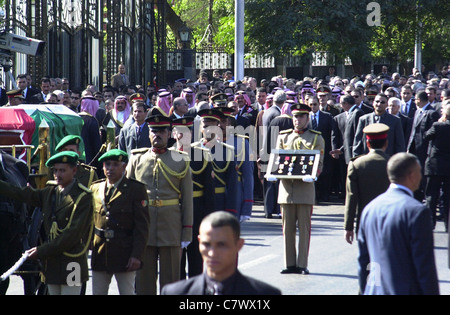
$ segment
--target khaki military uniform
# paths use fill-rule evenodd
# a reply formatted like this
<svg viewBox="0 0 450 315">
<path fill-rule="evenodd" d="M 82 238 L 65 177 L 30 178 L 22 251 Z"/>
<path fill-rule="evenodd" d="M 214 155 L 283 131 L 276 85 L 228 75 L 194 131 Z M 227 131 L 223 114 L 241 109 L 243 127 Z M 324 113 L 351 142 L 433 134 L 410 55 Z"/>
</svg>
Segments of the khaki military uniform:
<svg viewBox="0 0 450 315">
<path fill-rule="evenodd" d="M 310 235 L 312 210 L 315 203 L 315 187 L 314 183 L 307 183 L 300 180 L 280 179 L 278 202 L 280 204 L 283 215 L 283 227 L 285 251 L 285 259 L 286 267 L 295 267 L 306 268 L 308 263 L 308 258 Z M 290 129 L 280 133 L 277 148 L 288 150 L 317 150 L 321 152 L 321 155 L 319 163 L 318 174 L 321 172 L 323 165 L 324 152 L 325 144 L 320 132 L 312 130 L 307 130 L 300 134 Z M 297 225 L 300 235 L 298 245 L 298 257 L 295 244 Z"/>
<path fill-rule="evenodd" d="M 57 285 L 68 285 L 67 280 L 73 278 L 74 266 L 79 267 L 80 272 L 79 279 L 81 283 L 88 280 L 87 250 L 91 239 L 93 227 L 93 205 L 92 192 L 75 180 L 67 194 L 61 195 L 55 181 L 48 182 L 45 188 L 36 190 L 30 187 L 21 188 L 13 186 L 0 180 L 0 192 L 13 198 L 21 200 L 30 205 L 43 208 L 43 227 L 48 241 L 37 247 L 37 254 L 42 263 L 42 267 L 45 283 Z"/>
<path fill-rule="evenodd" d="M 156 294 L 157 262 L 159 257 L 160 263 L 160 288 L 168 283 L 179 280 L 180 264 L 181 242 L 190 242 L 192 238 L 193 214 L 193 185 L 189 158 L 187 154 L 170 148 L 164 154 L 158 154 L 147 148 L 132 151 L 132 155 L 127 167 L 127 176 L 146 184 L 149 201 L 150 219 L 150 230 L 148 243 L 144 256 L 144 268 L 138 272 L 136 285 L 138 294 Z"/>
<path fill-rule="evenodd" d="M 149 221 L 148 198 L 145 185 L 135 180 L 124 177 L 119 184 L 110 198 L 104 197 L 107 190 L 107 183 L 106 179 L 95 182 L 91 187 L 94 197 L 95 213 L 94 211 L 95 232 L 92 256 L 92 270 L 97 271 L 105 271 L 109 273 L 114 273 L 125 272 L 130 256 L 142 260 L 143 253 L 148 241 L 149 231 Z"/>
</svg>

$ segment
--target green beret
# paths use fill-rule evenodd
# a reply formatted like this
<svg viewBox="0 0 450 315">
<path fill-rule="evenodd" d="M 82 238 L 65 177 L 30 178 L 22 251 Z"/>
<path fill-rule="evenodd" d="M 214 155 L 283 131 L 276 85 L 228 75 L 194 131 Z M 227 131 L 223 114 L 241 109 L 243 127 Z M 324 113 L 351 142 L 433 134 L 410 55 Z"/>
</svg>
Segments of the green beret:
<svg viewBox="0 0 450 315">
<path fill-rule="evenodd" d="M 55 149 L 56 151 L 60 151 L 63 148 L 68 145 L 78 145 L 80 144 L 82 140 L 80 136 L 73 135 L 69 135 L 65 137 L 58 143 L 58 144 Z"/>
<path fill-rule="evenodd" d="M 110 160 L 119 161 L 127 163 L 128 161 L 128 154 L 125 152 L 121 150 L 117 149 L 113 149 L 105 153 L 100 157 L 98 161 L 101 163 Z"/>
<path fill-rule="evenodd" d="M 69 164 L 76 165 L 79 159 L 79 155 L 76 153 L 72 151 L 64 151 L 59 153 L 58 153 L 53 156 L 46 162 L 46 166 L 49 167 L 53 167 L 55 163 L 56 164 L 61 163 L 65 163 Z"/>
</svg>

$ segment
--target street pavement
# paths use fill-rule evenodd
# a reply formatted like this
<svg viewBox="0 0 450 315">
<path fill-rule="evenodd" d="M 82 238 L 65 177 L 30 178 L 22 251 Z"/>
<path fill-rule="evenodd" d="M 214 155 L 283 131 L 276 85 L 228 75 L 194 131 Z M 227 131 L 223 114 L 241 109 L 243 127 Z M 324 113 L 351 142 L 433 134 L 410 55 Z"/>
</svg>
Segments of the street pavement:
<svg viewBox="0 0 450 315">
<path fill-rule="evenodd" d="M 289 274 L 285 275 L 280 274 L 280 270 L 284 268 L 284 254 L 281 218 L 265 219 L 262 204 L 255 204 L 251 220 L 242 223 L 242 236 L 245 240 L 245 245 L 239 256 L 239 270 L 244 274 L 259 279 L 279 288 L 284 295 L 358 295 L 357 260 L 358 253 L 357 242 L 350 245 L 345 241 L 343 232 L 344 208 L 342 204 L 330 203 L 315 206 L 313 211 L 309 263 L 310 275 Z M 441 293 L 446 295 L 450 294 L 450 272 L 447 261 L 447 236 L 442 222 L 438 222 L 434 235 L 435 239 L 435 254 Z M 23 286 L 20 277 L 13 275 L 7 295 L 23 295 Z M 114 295 L 118 294 L 117 286 L 113 278 L 109 294 Z M 91 280 L 87 286 L 87 295 L 91 294 Z"/>
</svg>

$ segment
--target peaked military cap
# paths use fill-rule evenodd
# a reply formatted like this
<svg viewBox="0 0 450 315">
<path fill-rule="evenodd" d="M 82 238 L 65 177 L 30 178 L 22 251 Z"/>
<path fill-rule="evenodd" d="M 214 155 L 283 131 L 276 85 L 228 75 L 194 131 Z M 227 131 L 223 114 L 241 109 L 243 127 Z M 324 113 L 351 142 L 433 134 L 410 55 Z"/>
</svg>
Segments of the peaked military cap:
<svg viewBox="0 0 450 315">
<path fill-rule="evenodd" d="M 289 108 L 291 109 L 291 113 L 293 116 L 298 115 L 305 114 L 309 114 L 309 113 L 311 110 L 312 109 L 308 106 L 304 104 L 294 104 Z"/>
<path fill-rule="evenodd" d="M 182 117 L 184 118 L 179 118 L 172 121 L 172 126 L 174 127 L 181 126 L 192 127 L 194 124 L 194 117 Z"/>
<path fill-rule="evenodd" d="M 367 126 L 362 131 L 366 134 L 366 138 L 369 140 L 383 140 L 388 138 L 388 133 L 390 129 L 386 124 L 380 123 L 374 123 L 376 124 L 371 124 Z"/>
<path fill-rule="evenodd" d="M 68 145 L 78 145 L 80 144 L 82 140 L 80 136 L 74 135 L 69 135 L 65 137 L 64 137 L 58 144 L 55 149 L 55 151 L 59 151 Z"/>
<path fill-rule="evenodd" d="M 139 101 L 144 102 L 146 99 L 145 95 L 142 93 L 135 93 L 133 94 L 129 97 L 130 103 L 137 102 Z"/>
<path fill-rule="evenodd" d="M 117 149 L 113 149 L 109 151 L 108 151 L 101 156 L 98 161 L 101 163 L 106 161 L 113 160 L 113 161 L 128 162 L 128 154 L 125 152 L 121 150 Z"/>
<path fill-rule="evenodd" d="M 325 85 L 320 85 L 322 86 L 319 86 L 317 90 L 316 89 L 317 94 L 326 94 L 331 93 L 331 91 L 330 87 L 329 87 Z"/>
<path fill-rule="evenodd" d="M 61 163 L 67 164 L 76 165 L 79 159 L 79 155 L 76 153 L 72 151 L 63 151 L 53 156 L 46 162 L 46 166 L 48 167 L 52 167 L 56 164 Z"/>
<path fill-rule="evenodd" d="M 224 93 L 219 93 L 217 94 L 216 94 L 211 97 L 211 101 L 216 104 L 222 104 L 220 105 L 226 104 L 228 98 L 226 94 Z"/>
<path fill-rule="evenodd" d="M 211 108 L 213 109 L 206 109 L 200 110 L 197 114 L 203 119 L 210 119 L 220 121 L 224 116 L 222 112 L 216 108 Z"/>
<path fill-rule="evenodd" d="M 233 114 L 234 110 L 232 108 L 224 107 L 218 107 L 217 109 L 222 112 L 224 116 L 228 117 L 235 118 L 235 115 Z"/>
<path fill-rule="evenodd" d="M 152 129 L 165 128 L 169 127 L 170 129 L 172 120 L 169 117 L 161 115 L 152 115 L 147 117 L 145 121 L 149 124 L 149 128 Z"/>
<path fill-rule="evenodd" d="M 6 94 L 8 97 L 9 98 L 18 98 L 25 99 L 22 93 L 22 90 L 18 89 L 14 90 L 12 90 L 7 92 Z"/>
</svg>

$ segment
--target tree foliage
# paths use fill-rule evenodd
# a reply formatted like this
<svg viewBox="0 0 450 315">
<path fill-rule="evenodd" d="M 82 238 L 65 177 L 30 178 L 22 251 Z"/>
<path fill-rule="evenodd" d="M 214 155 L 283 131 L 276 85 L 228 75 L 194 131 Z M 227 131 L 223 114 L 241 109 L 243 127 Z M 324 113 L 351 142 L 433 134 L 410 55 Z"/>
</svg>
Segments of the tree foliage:
<svg viewBox="0 0 450 315">
<path fill-rule="evenodd" d="M 414 58 L 414 45 L 418 28 L 418 22 L 422 22 L 423 62 L 437 64 L 450 59 L 450 29 L 448 19 L 450 8 L 447 0 L 398 0 L 394 1 L 380 0 L 375 1 L 381 7 L 381 26 L 375 27 L 368 25 L 367 21 L 369 0 L 349 0 L 345 1 L 329 0 L 245 0 L 245 37 L 246 49 L 250 52 L 279 56 L 289 53 L 300 55 L 307 55 L 314 51 L 327 51 L 333 53 L 340 59 L 350 57 L 354 65 L 361 68 L 374 58 L 386 58 L 394 62 L 405 64 Z M 213 11 L 214 42 L 233 53 L 234 47 L 234 0 L 214 0 Z M 194 31 L 195 37 L 201 40 L 208 24 L 208 8 L 209 0 L 178 0 L 174 8 Z"/>
</svg>

